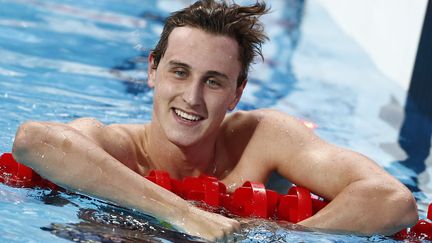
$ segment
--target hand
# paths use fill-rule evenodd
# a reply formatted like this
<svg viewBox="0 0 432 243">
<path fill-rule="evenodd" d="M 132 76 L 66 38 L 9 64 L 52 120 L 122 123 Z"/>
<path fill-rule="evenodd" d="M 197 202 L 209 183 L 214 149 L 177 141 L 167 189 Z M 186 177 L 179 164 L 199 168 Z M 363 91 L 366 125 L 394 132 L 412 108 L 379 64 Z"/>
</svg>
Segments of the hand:
<svg viewBox="0 0 432 243">
<path fill-rule="evenodd" d="M 179 227 L 185 230 L 185 232 L 191 235 L 201 237 L 211 241 L 219 241 L 217 240 L 227 241 L 229 235 L 240 230 L 240 223 L 233 219 L 228 218 L 218 214 L 208 212 L 191 205 L 190 205 L 186 211 L 186 212 L 179 216 L 178 223 L 174 223 Z"/>
</svg>

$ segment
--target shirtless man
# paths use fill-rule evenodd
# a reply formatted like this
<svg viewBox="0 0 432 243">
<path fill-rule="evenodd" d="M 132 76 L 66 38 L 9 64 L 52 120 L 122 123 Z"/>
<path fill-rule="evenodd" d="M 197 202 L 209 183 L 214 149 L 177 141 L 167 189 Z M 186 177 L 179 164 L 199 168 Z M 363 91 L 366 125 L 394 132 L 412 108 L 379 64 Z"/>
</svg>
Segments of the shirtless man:
<svg viewBox="0 0 432 243">
<path fill-rule="evenodd" d="M 151 123 L 145 124 L 121 124 L 105 125 L 91 118 L 83 118 L 64 124 L 49 122 L 25 122 L 18 130 L 13 148 L 13 155 L 19 161 L 31 167 L 43 176 L 64 187 L 111 201 L 117 204 L 151 214 L 172 224 L 190 234 L 214 240 L 239 229 L 239 223 L 233 219 L 201 210 L 172 193 L 154 184 L 143 177 L 149 170 L 156 169 L 168 171 L 172 177 L 179 179 L 186 176 L 194 176 L 204 173 L 217 177 L 232 190 L 241 185 L 247 180 L 265 183 L 272 171 L 276 171 L 295 184 L 302 186 L 331 201 L 329 205 L 313 216 L 299 223 L 304 226 L 366 234 L 391 234 L 416 222 L 418 217 L 415 200 L 409 190 L 368 158 L 357 153 L 337 147 L 323 141 L 296 119 L 280 112 L 269 110 L 241 111 L 225 114 L 236 106 L 246 85 L 248 68 L 254 56 L 262 54 L 260 48 L 265 38 L 258 17 L 268 12 L 264 3 L 258 3 L 249 7 L 225 4 L 209 0 L 198 2 L 168 18 L 159 42 L 148 58 L 148 85 L 154 88 L 154 105 Z"/>
</svg>

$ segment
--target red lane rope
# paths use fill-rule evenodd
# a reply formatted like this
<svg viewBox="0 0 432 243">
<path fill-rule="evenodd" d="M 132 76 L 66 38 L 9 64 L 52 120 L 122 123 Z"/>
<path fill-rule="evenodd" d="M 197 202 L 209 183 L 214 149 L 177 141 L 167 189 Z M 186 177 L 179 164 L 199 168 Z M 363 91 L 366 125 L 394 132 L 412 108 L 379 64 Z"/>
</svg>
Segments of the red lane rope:
<svg viewBox="0 0 432 243">
<path fill-rule="evenodd" d="M 266 189 L 262 183 L 252 182 L 248 181 L 238 188 L 232 193 L 227 193 L 226 186 L 214 177 L 203 175 L 196 177 L 186 177 L 181 180 L 170 178 L 168 172 L 153 170 L 145 178 L 187 200 L 201 201 L 212 207 L 219 208 L 224 208 L 233 214 L 243 217 L 255 217 L 279 220 L 283 220 L 296 223 L 310 217 L 326 206 L 328 202 L 310 193 L 308 189 L 302 187 L 296 186 L 291 187 L 286 195 L 282 195 L 274 191 Z M 44 188 L 49 188 L 53 190 L 61 190 L 62 188 L 43 178 L 30 168 L 22 164 L 15 161 L 11 153 L 5 153 L 0 156 L 0 182 L 13 187 L 18 187 L 31 188 L 35 187 Z M 394 235 L 393 237 L 399 240 L 432 240 L 432 204 L 430 204 L 428 212 L 427 219 L 422 219 L 413 227 L 402 230 Z"/>
<path fill-rule="evenodd" d="M 53 190 L 57 190 L 61 188 L 48 180 L 44 179 L 30 168 L 22 164 L 15 161 L 11 153 L 5 153 L 0 156 L 0 182 L 13 187 L 17 187 L 30 188 L 34 187 L 49 188 Z"/>
</svg>

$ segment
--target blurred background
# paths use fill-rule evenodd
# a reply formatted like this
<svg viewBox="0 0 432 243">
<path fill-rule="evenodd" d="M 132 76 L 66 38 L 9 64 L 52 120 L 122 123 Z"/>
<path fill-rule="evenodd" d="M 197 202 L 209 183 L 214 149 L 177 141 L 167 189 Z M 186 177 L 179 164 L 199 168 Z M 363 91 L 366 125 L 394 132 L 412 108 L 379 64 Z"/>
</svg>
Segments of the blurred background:
<svg viewBox="0 0 432 243">
<path fill-rule="evenodd" d="M 330 142 L 362 153 L 373 159 L 412 190 L 417 200 L 421 216 L 425 217 L 428 204 L 432 201 L 431 169 L 432 63 L 432 19 L 431 0 L 268 0 L 273 12 L 262 18 L 270 40 L 263 47 L 264 61 L 257 59 L 251 70 L 248 85 L 237 109 L 273 108 L 317 124 L 316 133 Z M 145 123 L 151 119 L 152 92 L 146 84 L 147 56 L 157 41 L 165 19 L 170 13 L 194 2 L 187 0 L 122 0 L 80 0 L 0 0 L 0 153 L 11 151 L 15 132 L 20 123 L 29 120 L 44 120 L 66 122 L 82 117 L 94 117 L 105 123 Z M 33 241 L 88 240 L 106 241 L 142 239 L 151 241 L 194 240 L 175 233 L 170 234 L 162 233 L 157 222 L 132 212 L 121 218 L 123 211 L 92 198 L 34 189 L 21 189 L 0 185 L 0 241 L 29 242 Z M 392 240 L 384 237 L 372 238 L 293 231 L 286 227 L 268 222 L 257 222 L 242 230 L 244 240 L 271 242 L 275 240 L 291 242 L 300 240 L 315 242 Z M 275 175 L 276 186 L 286 183 Z M 238 4 L 247 4 L 255 1 L 241 0 Z"/>
</svg>

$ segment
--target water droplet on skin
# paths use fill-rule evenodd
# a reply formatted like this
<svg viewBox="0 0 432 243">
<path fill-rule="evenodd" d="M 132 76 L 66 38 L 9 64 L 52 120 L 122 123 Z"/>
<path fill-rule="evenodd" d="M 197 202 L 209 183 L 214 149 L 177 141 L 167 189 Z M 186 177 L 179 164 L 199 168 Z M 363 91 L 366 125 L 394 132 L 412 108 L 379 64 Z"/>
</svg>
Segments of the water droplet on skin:
<svg viewBox="0 0 432 243">
<path fill-rule="evenodd" d="M 44 146 L 51 150 L 55 150 L 56 148 L 54 145 L 49 143 L 45 141 L 41 141 L 41 142 L 43 145 Z"/>
<path fill-rule="evenodd" d="M 228 184 L 227 188 L 229 191 L 235 189 L 237 187 L 237 183 L 233 183 L 229 185 Z"/>
</svg>

